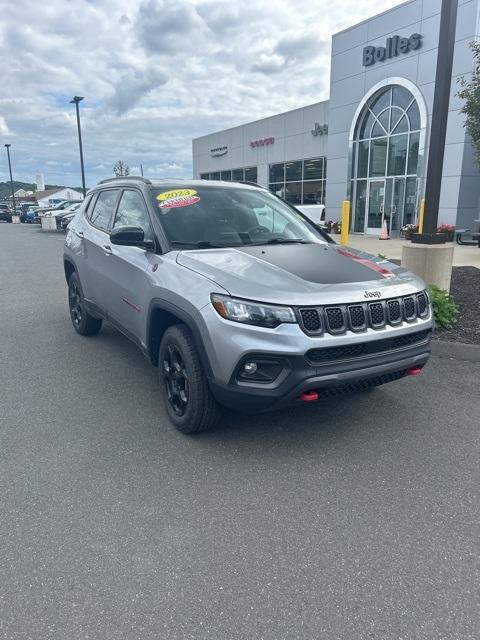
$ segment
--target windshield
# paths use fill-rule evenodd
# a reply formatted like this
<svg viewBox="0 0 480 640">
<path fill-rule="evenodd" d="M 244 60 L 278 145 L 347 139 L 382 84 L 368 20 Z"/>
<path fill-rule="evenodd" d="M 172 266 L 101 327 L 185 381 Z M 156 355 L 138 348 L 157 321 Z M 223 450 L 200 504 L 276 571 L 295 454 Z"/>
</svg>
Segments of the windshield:
<svg viewBox="0 0 480 640">
<path fill-rule="evenodd" d="M 168 187 L 152 189 L 160 220 L 170 243 L 175 246 L 195 247 L 200 248 L 285 243 L 326 243 L 328 239 L 298 212 L 294 210 L 267 191 L 254 189 L 216 186 L 197 186 L 190 188 L 180 188 Z"/>
</svg>

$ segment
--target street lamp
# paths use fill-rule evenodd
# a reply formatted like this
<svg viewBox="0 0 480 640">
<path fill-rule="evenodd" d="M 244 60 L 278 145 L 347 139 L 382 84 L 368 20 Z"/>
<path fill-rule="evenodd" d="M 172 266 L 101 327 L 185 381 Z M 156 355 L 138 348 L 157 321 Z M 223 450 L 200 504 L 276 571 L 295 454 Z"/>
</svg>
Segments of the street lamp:
<svg viewBox="0 0 480 640">
<path fill-rule="evenodd" d="M 78 132 L 79 143 L 80 157 L 81 170 L 82 178 L 82 187 L 84 199 L 86 195 L 85 177 L 84 166 L 83 153 L 82 142 L 80 121 L 79 104 L 84 98 L 79 96 L 74 96 L 70 103 L 75 104 L 76 108 L 76 112 Z"/>
<path fill-rule="evenodd" d="M 12 174 L 11 162 L 9 149 L 11 145 L 10 143 L 6 143 L 4 146 L 6 147 L 7 151 L 8 163 L 9 167 L 10 181 L 12 195 L 13 211 L 13 215 L 16 215 L 16 208 L 15 197 L 13 181 Z"/>
</svg>

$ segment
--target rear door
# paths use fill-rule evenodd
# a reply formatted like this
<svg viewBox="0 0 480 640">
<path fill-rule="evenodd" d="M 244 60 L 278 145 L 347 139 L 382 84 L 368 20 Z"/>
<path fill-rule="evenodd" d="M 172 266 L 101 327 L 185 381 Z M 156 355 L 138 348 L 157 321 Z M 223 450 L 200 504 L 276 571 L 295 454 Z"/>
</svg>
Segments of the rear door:
<svg viewBox="0 0 480 640">
<path fill-rule="evenodd" d="M 108 261 L 107 272 L 108 282 L 105 292 L 105 298 L 110 318 L 120 325 L 130 336 L 143 344 L 144 339 L 142 318 L 146 312 L 149 300 L 150 286 L 147 270 L 149 266 L 149 254 L 144 248 L 115 245 L 111 244 L 112 253 Z M 154 240 L 154 235 L 152 229 L 146 204 L 141 191 L 134 188 L 125 188 L 122 193 L 111 229 L 127 226 L 141 227 L 144 231 L 145 239 Z"/>
<path fill-rule="evenodd" d="M 108 313 L 105 302 L 105 294 L 108 283 L 109 261 L 112 256 L 112 250 L 109 233 L 114 217 L 121 190 L 117 189 L 107 189 L 100 191 L 86 221 L 82 228 L 85 251 L 85 274 L 82 279 L 82 285 L 84 289 L 84 295 L 104 311 Z"/>
</svg>

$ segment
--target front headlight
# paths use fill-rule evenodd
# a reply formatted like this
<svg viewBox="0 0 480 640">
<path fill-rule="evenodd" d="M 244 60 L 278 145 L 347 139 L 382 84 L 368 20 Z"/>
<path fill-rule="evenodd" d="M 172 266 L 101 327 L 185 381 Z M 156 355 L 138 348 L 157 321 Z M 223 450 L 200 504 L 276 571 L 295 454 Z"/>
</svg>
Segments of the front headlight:
<svg viewBox="0 0 480 640">
<path fill-rule="evenodd" d="M 211 297 L 212 304 L 221 317 L 225 319 L 237 322 L 270 328 L 274 328 L 283 323 L 296 323 L 295 313 L 291 308 L 274 305 L 270 305 L 242 300 L 216 294 L 212 294 Z"/>
</svg>

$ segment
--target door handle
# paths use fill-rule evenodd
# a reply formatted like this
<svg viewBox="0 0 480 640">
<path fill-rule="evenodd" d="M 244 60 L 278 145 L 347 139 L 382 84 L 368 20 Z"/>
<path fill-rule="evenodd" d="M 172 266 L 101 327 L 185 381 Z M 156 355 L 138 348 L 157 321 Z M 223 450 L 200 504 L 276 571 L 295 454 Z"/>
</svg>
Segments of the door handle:
<svg viewBox="0 0 480 640">
<path fill-rule="evenodd" d="M 112 255 L 112 250 L 110 246 L 108 245 L 103 245 L 103 249 L 105 254 L 108 255 Z"/>
<path fill-rule="evenodd" d="M 77 236 L 81 238 L 85 237 L 84 236 L 84 232 L 80 230 L 77 230 L 76 233 Z"/>
</svg>

